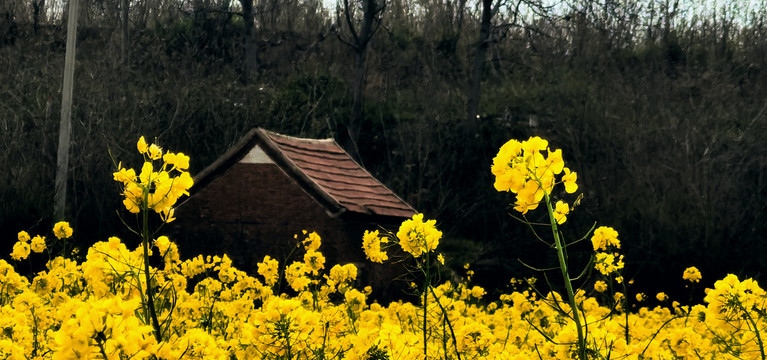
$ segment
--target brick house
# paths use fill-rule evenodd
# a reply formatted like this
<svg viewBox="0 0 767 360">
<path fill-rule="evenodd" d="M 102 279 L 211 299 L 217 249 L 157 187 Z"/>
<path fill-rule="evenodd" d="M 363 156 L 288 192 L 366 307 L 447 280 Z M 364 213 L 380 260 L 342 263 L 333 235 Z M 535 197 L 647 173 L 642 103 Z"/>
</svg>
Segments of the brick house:
<svg viewBox="0 0 767 360">
<path fill-rule="evenodd" d="M 174 228 L 183 257 L 199 254 L 227 254 L 239 268 L 255 276 L 258 262 L 267 254 L 285 264 L 284 259 L 293 254 L 288 263 L 302 258 L 302 250 L 296 248 L 295 233 L 303 240 L 302 230 L 315 231 L 323 238 L 321 249 L 326 258 L 326 268 L 336 264 L 355 263 L 359 270 L 359 282 L 364 285 L 372 285 L 379 296 L 400 270 L 392 269 L 392 265 L 373 264 L 365 259 L 361 246 L 364 230 L 388 229 L 394 231 L 404 219 L 412 217 L 417 211 L 404 201 L 359 165 L 333 139 L 308 139 L 286 136 L 258 128 L 250 131 L 223 155 L 195 176 L 190 196 L 177 207 Z"/>
</svg>

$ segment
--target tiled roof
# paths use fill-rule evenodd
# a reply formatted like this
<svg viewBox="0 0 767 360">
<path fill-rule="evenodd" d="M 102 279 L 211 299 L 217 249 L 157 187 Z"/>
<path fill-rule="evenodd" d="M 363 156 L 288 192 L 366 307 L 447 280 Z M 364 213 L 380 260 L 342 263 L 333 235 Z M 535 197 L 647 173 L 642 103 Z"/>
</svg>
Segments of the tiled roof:
<svg viewBox="0 0 767 360">
<path fill-rule="evenodd" d="M 410 217 L 417 212 L 413 208 L 359 165 L 341 146 L 332 139 L 309 139 L 288 136 L 257 128 L 252 130 L 224 155 L 195 177 L 195 186 L 201 187 L 210 182 L 214 176 L 243 157 L 255 146 L 260 146 L 267 155 L 290 176 L 294 178 L 305 190 L 326 207 L 330 213 L 352 212 L 364 214 L 399 217 Z"/>
</svg>

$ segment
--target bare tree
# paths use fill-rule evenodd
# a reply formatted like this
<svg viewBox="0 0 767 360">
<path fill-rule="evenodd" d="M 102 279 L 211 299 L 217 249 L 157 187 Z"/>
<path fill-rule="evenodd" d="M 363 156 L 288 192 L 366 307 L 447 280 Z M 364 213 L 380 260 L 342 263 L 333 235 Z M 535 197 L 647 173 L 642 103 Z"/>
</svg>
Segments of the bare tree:
<svg viewBox="0 0 767 360">
<path fill-rule="evenodd" d="M 355 0 L 355 6 L 351 6 L 348 0 L 343 0 L 343 9 L 345 21 L 351 35 L 351 40 L 346 40 L 338 33 L 338 37 L 342 42 L 351 47 L 354 53 L 353 101 L 349 123 L 347 128 L 350 144 L 358 156 L 357 140 L 360 131 L 363 114 L 363 94 L 364 88 L 366 55 L 370 43 L 381 23 L 383 13 L 386 7 L 386 0 Z M 361 7 L 361 19 L 357 18 L 359 11 Z"/>
</svg>

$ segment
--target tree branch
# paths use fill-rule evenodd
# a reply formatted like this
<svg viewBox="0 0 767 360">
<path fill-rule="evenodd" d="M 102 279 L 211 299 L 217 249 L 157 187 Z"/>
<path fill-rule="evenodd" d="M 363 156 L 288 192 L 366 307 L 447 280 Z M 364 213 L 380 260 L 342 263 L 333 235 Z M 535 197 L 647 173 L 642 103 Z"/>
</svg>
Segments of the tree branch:
<svg viewBox="0 0 767 360">
<path fill-rule="evenodd" d="M 344 13 L 347 24 L 354 39 L 355 43 L 359 44 L 359 37 L 351 19 L 351 11 L 349 5 L 348 0 L 343 0 L 344 8 Z"/>
</svg>

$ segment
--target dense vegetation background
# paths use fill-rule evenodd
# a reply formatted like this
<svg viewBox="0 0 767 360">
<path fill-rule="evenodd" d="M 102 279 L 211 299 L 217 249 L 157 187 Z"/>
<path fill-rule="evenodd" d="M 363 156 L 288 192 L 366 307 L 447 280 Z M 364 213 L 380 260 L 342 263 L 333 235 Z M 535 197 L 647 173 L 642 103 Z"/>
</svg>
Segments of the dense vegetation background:
<svg viewBox="0 0 767 360">
<path fill-rule="evenodd" d="M 709 282 L 730 272 L 765 280 L 767 178 L 767 5 L 731 0 L 711 5 L 673 0 L 569 0 L 550 6 L 531 0 L 358 0 L 328 8 L 314 0 L 86 0 L 80 7 L 74 98 L 68 213 L 84 246 L 126 231 L 114 209 L 119 209 L 118 185 L 111 180 L 116 160 L 135 159 L 135 142 L 139 135 L 155 137 L 164 147 L 192 155 L 192 174 L 201 171 L 249 129 L 258 126 L 295 136 L 336 138 L 375 175 L 431 218 L 436 218 L 447 237 L 441 246 L 455 266 L 470 261 L 482 281 L 506 283 L 510 277 L 529 274 L 517 259 L 545 268 L 554 254 L 533 238 L 529 229 L 509 217 L 508 197 L 493 190 L 489 166 L 496 151 L 508 138 L 548 137 L 553 147 L 562 148 L 585 196 L 564 229 L 573 241 L 595 222 L 617 228 L 625 248 L 628 278 L 637 278 L 643 288 L 679 286 L 682 269 L 696 264 Z M 7 254 L 18 230 L 44 233 L 51 223 L 66 31 L 66 4 L 47 0 L 0 3 L 0 239 Z M 571 248 L 573 258 L 589 252 L 586 243 Z"/>
</svg>

